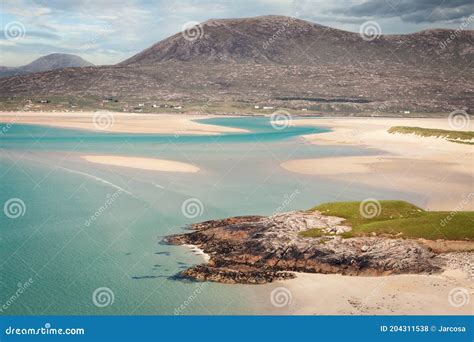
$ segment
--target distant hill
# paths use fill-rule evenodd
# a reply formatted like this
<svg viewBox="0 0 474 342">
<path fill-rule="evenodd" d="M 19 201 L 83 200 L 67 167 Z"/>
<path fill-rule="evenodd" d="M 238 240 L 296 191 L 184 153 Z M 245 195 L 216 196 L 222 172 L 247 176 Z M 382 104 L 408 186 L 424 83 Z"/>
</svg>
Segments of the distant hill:
<svg viewBox="0 0 474 342">
<path fill-rule="evenodd" d="M 23 66 L 17 67 L 0 67 L 0 77 L 4 77 L 18 75 L 23 75 L 33 73 L 53 70 L 74 67 L 80 67 L 93 66 L 93 64 L 76 55 L 68 54 L 54 53 L 39 58 L 35 60 L 29 64 Z"/>
<path fill-rule="evenodd" d="M 190 30 L 188 34 L 178 33 L 116 65 L 56 70 L 25 76 L 0 79 L 0 92 L 6 96 L 23 97 L 35 95 L 62 96 L 104 97 L 112 94 L 123 102 L 123 106 L 144 101 L 174 101 L 185 104 L 204 103 L 211 97 L 214 103 L 230 103 L 251 106 L 263 103 L 274 107 L 303 108 L 346 113 L 369 112 L 430 112 L 445 113 L 462 108 L 470 110 L 474 109 L 474 30 L 429 30 L 403 35 L 381 35 L 373 39 L 364 39 L 360 34 L 331 28 L 295 18 L 279 16 L 265 16 L 253 18 L 209 20 Z"/>
</svg>

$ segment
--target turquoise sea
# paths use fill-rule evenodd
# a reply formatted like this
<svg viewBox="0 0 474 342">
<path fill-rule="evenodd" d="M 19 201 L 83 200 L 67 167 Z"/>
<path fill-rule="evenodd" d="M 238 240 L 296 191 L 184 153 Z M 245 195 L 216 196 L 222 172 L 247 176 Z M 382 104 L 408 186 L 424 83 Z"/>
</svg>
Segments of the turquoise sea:
<svg viewBox="0 0 474 342">
<path fill-rule="evenodd" d="M 292 127 L 279 130 L 273 129 L 267 117 L 206 118 L 205 123 L 244 128 L 250 133 L 204 136 L 108 134 L 30 125 L 5 126 L 0 139 L 0 204 L 5 207 L 0 216 L 0 306 L 2 315 L 55 314 L 115 314 L 263 314 L 273 312 L 267 291 L 256 285 L 232 285 L 185 282 L 170 278 L 184 268 L 203 262 L 203 256 L 191 248 L 165 245 L 161 241 L 164 236 L 185 231 L 190 223 L 230 216 L 256 214 L 268 215 L 280 210 L 306 209 L 325 201 L 364 199 L 407 198 L 408 194 L 401 194 L 349 183 L 338 183 L 285 171 L 279 165 L 288 159 L 371 153 L 377 152 L 341 146 L 318 146 L 305 143 L 301 135 L 324 132 L 328 129 L 309 127 Z M 162 158 L 196 164 L 202 171 L 193 174 L 157 172 L 89 163 L 79 157 L 88 154 L 103 154 Z M 11 207 L 6 212 L 7 202 Z"/>
</svg>

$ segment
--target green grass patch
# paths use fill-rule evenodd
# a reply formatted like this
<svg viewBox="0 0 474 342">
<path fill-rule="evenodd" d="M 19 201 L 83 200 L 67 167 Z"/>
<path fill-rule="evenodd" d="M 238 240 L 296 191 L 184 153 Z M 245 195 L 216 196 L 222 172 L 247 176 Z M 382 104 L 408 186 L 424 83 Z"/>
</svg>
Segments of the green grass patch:
<svg viewBox="0 0 474 342">
<path fill-rule="evenodd" d="M 388 131 L 389 133 L 414 134 L 418 136 L 426 137 L 430 137 L 445 138 L 449 141 L 456 142 L 463 142 L 461 140 L 469 140 L 474 139 L 474 131 L 458 131 L 438 129 L 433 129 L 416 127 L 398 126 L 393 126 Z"/>
<path fill-rule="evenodd" d="M 401 234 L 401 236 L 408 238 L 424 238 L 433 240 L 437 239 L 460 240 L 474 240 L 474 212 L 461 212 L 455 213 L 451 216 L 450 212 L 425 212 L 423 216 L 391 220 L 386 221 L 369 223 L 358 227 L 356 234 L 363 235 L 369 234 L 374 231 L 380 234 L 394 235 Z"/>
<path fill-rule="evenodd" d="M 341 217 L 346 219 L 346 223 L 352 227 L 352 231 L 344 234 L 343 237 L 367 236 L 373 234 L 407 238 L 422 238 L 434 240 L 438 239 L 455 240 L 474 240 L 474 212 L 461 211 L 457 212 L 431 211 L 425 211 L 407 202 L 390 200 L 385 200 L 363 205 L 362 202 L 345 202 L 325 203 L 310 209 L 320 211 L 326 215 Z M 325 235 L 317 228 L 300 233 L 306 237 L 319 237 Z"/>
<path fill-rule="evenodd" d="M 314 228 L 316 229 L 311 229 L 306 231 L 300 232 L 300 235 L 304 237 L 315 237 L 313 238 L 325 236 L 328 234 L 325 234 L 321 231 L 323 230 L 318 229 Z"/>
<path fill-rule="evenodd" d="M 456 143 L 471 145 L 474 145 L 474 142 L 469 141 L 465 141 L 459 140 L 448 139 L 448 141 Z"/>
</svg>

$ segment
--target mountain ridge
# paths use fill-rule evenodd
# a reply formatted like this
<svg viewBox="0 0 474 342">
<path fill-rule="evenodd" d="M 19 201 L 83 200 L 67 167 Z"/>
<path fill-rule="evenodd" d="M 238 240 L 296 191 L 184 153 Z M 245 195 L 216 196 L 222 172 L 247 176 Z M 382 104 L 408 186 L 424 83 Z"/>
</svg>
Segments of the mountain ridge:
<svg viewBox="0 0 474 342">
<path fill-rule="evenodd" d="M 419 56 L 420 49 L 416 50 L 411 44 L 419 44 L 431 54 L 435 53 L 439 47 L 439 39 L 447 40 L 455 30 L 425 30 L 409 34 L 384 35 L 380 34 L 373 40 L 363 38 L 360 34 L 324 26 L 295 18 L 280 16 L 262 16 L 261 17 L 234 19 L 210 19 L 196 26 L 195 34 L 202 35 L 197 39 L 188 42 L 184 34 L 178 33 L 160 41 L 150 47 L 120 63 L 117 65 L 147 64 L 172 60 L 186 61 L 201 60 L 209 60 L 213 62 L 245 62 L 291 64 L 306 62 L 305 58 L 289 52 L 290 42 L 295 46 L 306 46 L 306 56 L 313 56 L 323 53 L 324 61 L 333 61 L 346 49 L 349 54 L 362 58 L 361 51 L 368 57 L 377 59 L 384 58 L 383 53 L 377 50 L 396 50 L 405 45 L 411 57 L 411 62 L 424 63 L 425 56 Z M 462 31 L 457 34 L 463 36 L 467 35 L 470 43 L 474 43 L 472 30 L 468 35 Z M 468 63 L 468 58 L 462 58 L 461 63 Z M 474 58 L 474 50 L 469 55 Z"/>
</svg>

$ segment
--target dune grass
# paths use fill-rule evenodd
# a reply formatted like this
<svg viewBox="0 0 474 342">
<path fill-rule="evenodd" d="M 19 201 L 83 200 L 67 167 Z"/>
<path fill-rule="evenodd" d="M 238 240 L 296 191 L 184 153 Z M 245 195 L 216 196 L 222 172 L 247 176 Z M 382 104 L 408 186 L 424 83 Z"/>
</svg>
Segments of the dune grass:
<svg viewBox="0 0 474 342">
<path fill-rule="evenodd" d="M 447 139 L 448 141 L 456 143 L 471 145 L 474 145 L 474 141 L 467 141 L 461 140 Z"/>
<path fill-rule="evenodd" d="M 369 203 L 364 206 L 366 214 L 362 216 L 361 202 L 346 202 L 324 203 L 310 210 L 320 210 L 323 214 L 345 218 L 347 224 L 352 227 L 352 231 L 344 234 L 344 237 L 366 236 L 374 234 L 391 237 L 437 239 L 474 241 L 474 212 L 470 211 L 449 212 L 439 211 L 435 212 L 423 210 L 407 202 L 390 200 L 372 202 L 374 211 L 370 211 Z M 315 228 L 301 233 L 304 237 L 318 237 L 322 236 L 320 229 Z"/>
<path fill-rule="evenodd" d="M 392 133 L 409 134 L 413 134 L 424 137 L 430 137 L 445 138 L 452 142 L 461 142 L 468 141 L 474 139 L 474 131 L 460 131 L 437 129 L 433 129 L 416 127 L 400 126 L 394 126 L 389 129 L 388 132 L 394 134 Z"/>
</svg>

